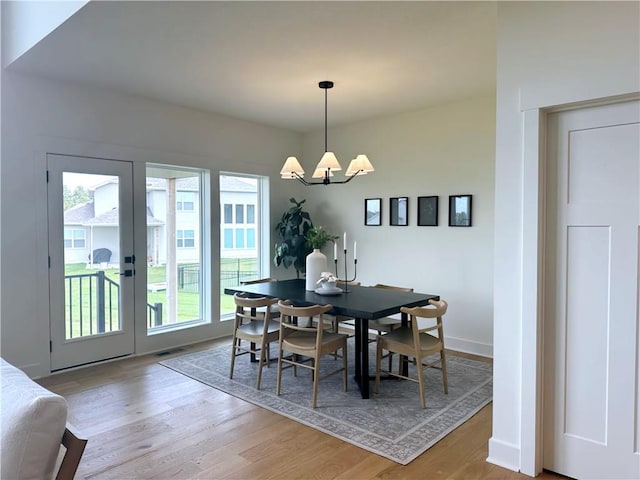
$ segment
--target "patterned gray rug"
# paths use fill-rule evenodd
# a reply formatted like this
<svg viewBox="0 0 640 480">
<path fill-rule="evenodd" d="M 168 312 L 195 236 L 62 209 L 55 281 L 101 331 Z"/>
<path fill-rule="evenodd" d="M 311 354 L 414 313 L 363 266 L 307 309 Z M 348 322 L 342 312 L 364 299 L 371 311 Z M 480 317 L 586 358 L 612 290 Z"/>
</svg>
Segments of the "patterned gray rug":
<svg viewBox="0 0 640 480">
<path fill-rule="evenodd" d="M 447 361 L 449 393 L 443 394 L 441 371 L 429 368 L 425 374 L 427 401 L 427 409 L 421 409 L 417 383 L 404 380 L 386 380 L 381 382 L 380 393 L 367 400 L 362 399 L 357 385 L 350 374 L 348 392 L 343 392 L 341 373 L 320 380 L 317 409 L 311 409 L 312 384 L 310 371 L 298 368 L 298 376 L 294 378 L 292 369 L 283 371 L 281 396 L 275 394 L 277 362 L 263 370 L 261 390 L 255 390 L 257 363 L 250 363 L 247 355 L 237 358 L 233 381 L 229 379 L 231 344 L 164 360 L 160 364 L 217 389 L 292 419 L 401 464 L 406 465 L 472 416 L 492 400 L 492 368 L 490 364 L 449 355 Z M 341 363 L 341 359 L 335 360 L 331 357 L 324 357 L 321 370 L 332 371 Z M 370 349 L 371 358 L 370 368 L 374 369 L 374 344 Z M 350 372 L 354 372 L 352 349 L 349 353 Z M 354 345 L 351 338 L 349 348 Z"/>
</svg>

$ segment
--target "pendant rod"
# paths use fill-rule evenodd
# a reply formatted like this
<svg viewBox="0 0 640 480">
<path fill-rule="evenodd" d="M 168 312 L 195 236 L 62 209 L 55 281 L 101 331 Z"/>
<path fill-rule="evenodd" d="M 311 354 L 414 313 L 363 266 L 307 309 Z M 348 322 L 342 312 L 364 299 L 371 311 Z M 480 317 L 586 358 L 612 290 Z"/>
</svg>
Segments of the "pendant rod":
<svg viewBox="0 0 640 480">
<path fill-rule="evenodd" d="M 324 124 L 325 130 L 325 152 L 329 151 L 328 150 L 327 135 L 327 94 L 328 89 L 325 89 L 325 126 Z"/>
</svg>

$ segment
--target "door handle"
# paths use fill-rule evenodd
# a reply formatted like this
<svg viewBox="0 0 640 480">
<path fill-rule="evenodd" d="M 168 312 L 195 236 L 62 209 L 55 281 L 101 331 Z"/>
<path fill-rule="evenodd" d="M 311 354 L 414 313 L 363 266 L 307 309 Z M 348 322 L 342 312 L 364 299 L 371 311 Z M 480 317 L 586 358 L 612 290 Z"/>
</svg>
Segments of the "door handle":
<svg viewBox="0 0 640 480">
<path fill-rule="evenodd" d="M 127 277 L 131 277 L 135 274 L 135 270 L 130 269 L 126 269 L 123 273 L 119 273 L 119 275 Z"/>
</svg>

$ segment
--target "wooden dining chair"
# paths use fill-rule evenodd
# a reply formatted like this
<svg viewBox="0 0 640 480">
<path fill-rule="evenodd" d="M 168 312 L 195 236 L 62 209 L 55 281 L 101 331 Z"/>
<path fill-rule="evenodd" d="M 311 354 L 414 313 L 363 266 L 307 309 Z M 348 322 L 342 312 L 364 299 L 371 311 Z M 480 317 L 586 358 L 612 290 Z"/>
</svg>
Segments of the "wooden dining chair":
<svg viewBox="0 0 640 480">
<path fill-rule="evenodd" d="M 377 336 L 389 333 L 395 329 L 401 327 L 401 319 L 400 315 L 395 315 L 369 321 L 369 328 L 377 331 Z M 413 292 L 415 289 L 408 287 L 401 287 L 378 283 L 372 287 L 403 292 Z M 393 360 L 392 356 L 385 354 L 383 358 L 388 357 L 389 364 L 388 369 L 391 370 Z M 370 343 L 376 341 L 375 339 L 373 340 L 369 340 Z"/>
<path fill-rule="evenodd" d="M 259 357 L 259 364 L 255 388 L 260 389 L 262 370 L 265 364 L 269 367 L 270 361 L 269 350 L 269 343 L 279 341 L 279 323 L 271 319 L 271 307 L 278 302 L 278 298 L 251 298 L 237 293 L 233 296 L 236 307 L 232 341 L 232 352 L 229 379 L 233 377 L 236 356 L 248 354 Z M 243 346 L 242 340 L 249 342 L 249 346 Z"/>
<path fill-rule="evenodd" d="M 321 356 L 342 350 L 342 367 L 324 375 L 322 378 L 341 372 L 343 373 L 343 387 L 347 392 L 347 335 L 332 332 L 332 324 L 324 319 L 324 314 L 331 309 L 332 305 L 316 305 L 305 307 L 296 307 L 287 302 L 279 301 L 279 306 L 281 313 L 276 393 L 280 396 L 282 371 L 289 368 L 293 368 L 294 377 L 297 373 L 297 367 L 309 369 L 313 372 L 313 384 L 312 407 L 316 409 L 317 401 L 318 385 L 320 378 Z M 285 357 L 285 352 L 291 353 Z M 300 318 L 305 320 L 299 322 Z"/>
<path fill-rule="evenodd" d="M 402 307 L 401 311 L 409 315 L 411 324 L 407 327 L 400 327 L 385 335 L 381 335 L 377 337 L 375 392 L 379 393 L 380 379 L 381 373 L 417 382 L 419 385 L 422 408 L 426 408 L 423 373 L 423 368 L 440 368 L 442 372 L 444 393 L 448 394 L 445 350 L 442 318 L 447 311 L 448 303 L 443 300 L 429 300 L 430 307 Z M 402 361 L 396 374 L 391 369 L 383 371 L 381 367 L 383 354 L 383 350 L 388 350 L 388 355 L 399 354 L 401 358 L 411 357 L 415 360 L 417 379 L 402 374 Z M 428 363 L 423 363 L 424 358 L 436 352 L 440 353 L 440 358 Z M 428 319 L 426 325 L 421 323 L 421 319 Z M 437 337 L 428 332 L 437 331 Z"/>
</svg>

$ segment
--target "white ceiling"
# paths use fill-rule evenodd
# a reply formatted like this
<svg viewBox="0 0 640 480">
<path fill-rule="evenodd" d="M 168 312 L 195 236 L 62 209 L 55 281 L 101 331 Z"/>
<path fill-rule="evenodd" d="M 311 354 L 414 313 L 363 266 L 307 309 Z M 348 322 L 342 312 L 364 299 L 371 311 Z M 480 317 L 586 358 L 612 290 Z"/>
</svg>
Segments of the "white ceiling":
<svg viewBox="0 0 640 480">
<path fill-rule="evenodd" d="M 496 54 L 496 2 L 324 2 L 169 2 L 161 1 L 131 2 L 92 1 L 9 67 L 13 69 L 62 80 L 77 81 L 261 123 L 305 132 L 324 126 L 324 92 L 318 88 L 318 81 L 333 80 L 336 86 L 328 92 L 328 125 L 338 125 L 472 97 L 494 94 L 495 88 Z"/>
</svg>

